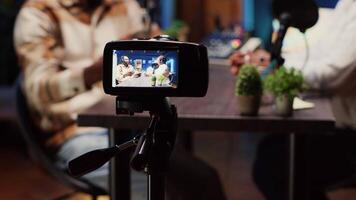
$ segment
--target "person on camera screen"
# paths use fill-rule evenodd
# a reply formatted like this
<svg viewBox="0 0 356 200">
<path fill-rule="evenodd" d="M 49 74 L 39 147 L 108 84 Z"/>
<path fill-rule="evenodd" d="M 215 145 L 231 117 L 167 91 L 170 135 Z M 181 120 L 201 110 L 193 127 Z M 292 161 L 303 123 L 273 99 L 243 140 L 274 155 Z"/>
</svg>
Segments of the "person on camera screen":
<svg viewBox="0 0 356 200">
<path fill-rule="evenodd" d="M 166 57 L 162 55 L 160 55 L 156 60 L 157 65 L 158 63 L 158 67 L 159 68 L 155 69 L 155 74 L 157 75 L 161 75 L 167 78 L 168 77 L 170 72 L 168 67 L 166 63 Z"/>
<path fill-rule="evenodd" d="M 128 56 L 122 56 L 122 64 L 121 62 L 118 66 L 117 64 L 117 79 L 116 77 L 117 84 L 118 84 L 124 81 L 129 79 L 134 75 L 135 71 L 134 67 L 130 64 L 130 61 Z"/>
</svg>

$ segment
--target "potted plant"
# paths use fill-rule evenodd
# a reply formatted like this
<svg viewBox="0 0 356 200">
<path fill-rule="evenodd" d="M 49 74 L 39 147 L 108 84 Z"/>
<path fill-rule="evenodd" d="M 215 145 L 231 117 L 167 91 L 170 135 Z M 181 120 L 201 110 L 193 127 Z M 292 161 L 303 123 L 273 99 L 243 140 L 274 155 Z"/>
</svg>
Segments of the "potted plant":
<svg viewBox="0 0 356 200">
<path fill-rule="evenodd" d="M 169 36 L 177 39 L 180 41 L 187 41 L 187 37 L 189 33 L 189 28 L 187 24 L 183 21 L 179 20 L 174 20 L 176 21 L 173 21 L 172 25 L 165 30 L 164 31 L 165 34 L 169 35 Z"/>
<path fill-rule="evenodd" d="M 236 81 L 235 91 L 235 95 L 237 96 L 238 107 L 241 115 L 254 116 L 258 114 L 259 107 L 260 105 L 263 88 L 262 81 L 259 73 L 256 67 L 252 65 L 244 65 L 241 69 Z"/>
<path fill-rule="evenodd" d="M 295 68 L 286 69 L 283 65 L 273 73 L 267 76 L 264 83 L 267 90 L 273 93 L 275 97 L 276 111 L 277 114 L 283 116 L 291 116 L 293 112 L 293 101 L 296 96 L 305 88 L 304 81 L 303 77 L 300 71 L 293 69 Z"/>
<path fill-rule="evenodd" d="M 157 80 L 156 76 L 152 76 L 151 79 L 151 86 L 156 86 L 156 80 Z"/>
</svg>

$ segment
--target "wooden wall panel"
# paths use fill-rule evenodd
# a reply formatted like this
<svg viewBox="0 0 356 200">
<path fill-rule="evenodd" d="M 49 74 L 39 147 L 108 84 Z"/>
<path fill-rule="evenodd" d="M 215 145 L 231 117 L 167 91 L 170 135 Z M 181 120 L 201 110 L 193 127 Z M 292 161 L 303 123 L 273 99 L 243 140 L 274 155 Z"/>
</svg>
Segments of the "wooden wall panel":
<svg viewBox="0 0 356 200">
<path fill-rule="evenodd" d="M 206 0 L 205 2 L 206 6 L 205 11 L 205 32 L 210 32 L 214 30 L 214 19 L 218 16 L 219 16 L 223 27 L 229 27 L 232 23 L 236 23 L 240 22 L 240 5 L 239 0 Z"/>
<path fill-rule="evenodd" d="M 224 27 L 228 27 L 232 23 L 241 21 L 241 0 L 177 0 L 177 17 L 183 20 L 189 24 L 190 28 L 190 35 L 189 39 L 192 41 L 201 41 L 202 38 L 210 32 L 214 30 L 214 17 L 219 16 Z"/>
<path fill-rule="evenodd" d="M 185 21 L 189 25 L 190 29 L 189 40 L 197 42 L 201 40 L 204 36 L 205 32 L 204 16 L 205 10 L 205 5 L 204 0 L 177 0 L 177 15 L 178 19 L 181 19 Z"/>
</svg>

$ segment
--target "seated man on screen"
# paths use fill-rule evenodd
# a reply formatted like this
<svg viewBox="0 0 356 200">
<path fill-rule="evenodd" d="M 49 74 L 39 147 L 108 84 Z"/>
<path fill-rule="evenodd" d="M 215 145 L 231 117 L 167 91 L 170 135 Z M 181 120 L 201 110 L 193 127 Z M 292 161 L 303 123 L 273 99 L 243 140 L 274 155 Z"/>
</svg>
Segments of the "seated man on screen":
<svg viewBox="0 0 356 200">
<path fill-rule="evenodd" d="M 105 44 L 109 41 L 131 38 L 140 33 L 146 32 L 147 28 L 143 22 L 144 10 L 140 8 L 137 2 L 133 0 L 28 0 L 21 9 L 17 18 L 14 34 L 16 51 L 24 74 L 23 88 L 31 111 L 34 123 L 42 130 L 43 142 L 52 156 L 58 167 L 65 170 L 69 161 L 89 151 L 108 147 L 108 130 L 96 127 L 78 127 L 75 121 L 78 113 L 92 106 L 104 98 L 104 94 L 101 82 L 102 74 L 102 55 Z M 167 174 L 168 194 L 173 199 L 225 199 L 218 176 L 215 171 L 205 163 L 189 155 L 175 152 L 172 156 L 172 164 Z M 108 164 L 82 178 L 100 187 L 108 190 Z M 145 177 L 139 176 L 136 172 L 133 176 L 134 195 L 133 199 L 145 199 Z"/>
<path fill-rule="evenodd" d="M 324 134 L 316 134 L 310 133 L 305 136 L 310 145 L 306 151 L 305 158 L 309 164 L 307 181 L 310 199 L 315 200 L 326 200 L 327 198 L 325 194 L 328 187 L 332 186 L 349 179 L 355 179 L 356 167 L 356 84 L 356 45 L 349 45 L 356 43 L 356 1 L 352 0 L 340 0 L 335 9 L 326 34 L 319 38 L 319 42 L 314 46 L 310 46 L 310 55 L 306 65 L 304 63 L 305 52 L 291 52 L 285 55 L 287 68 L 292 66 L 301 71 L 308 85 L 313 89 L 331 94 L 331 104 L 337 127 L 341 128 L 340 132 L 335 133 L 331 131 Z M 287 136 L 279 135 L 268 135 L 261 143 L 258 148 L 257 157 L 254 166 L 254 178 L 257 185 L 264 195 L 267 200 L 281 200 L 286 199 L 284 195 L 287 184 L 285 166 L 284 153 L 287 149 L 288 140 Z M 238 74 L 240 66 L 248 59 L 251 64 L 268 66 L 270 56 L 269 52 L 259 50 L 248 55 L 237 53 L 231 56 L 231 71 L 234 75 Z"/>
<path fill-rule="evenodd" d="M 146 73 L 144 74 L 147 76 L 151 76 L 156 75 L 154 76 L 162 75 L 166 77 L 170 76 L 169 75 L 169 70 L 167 65 L 166 64 L 166 60 L 165 56 L 161 55 L 160 56 L 156 58 L 156 59 L 152 65 L 146 69 Z"/>
<path fill-rule="evenodd" d="M 160 55 L 156 60 L 157 65 L 158 63 L 158 67 L 155 71 L 155 75 L 162 75 L 167 78 L 169 75 L 170 71 L 167 65 L 166 66 L 166 61 L 167 61 L 166 57 L 162 55 Z"/>
<path fill-rule="evenodd" d="M 116 78 L 117 84 L 118 84 L 133 77 L 133 76 L 135 72 L 134 68 L 130 63 L 130 61 L 128 57 L 126 56 L 122 56 L 121 60 L 122 62 L 121 64 L 117 65 L 117 74 Z"/>
<path fill-rule="evenodd" d="M 158 86 L 168 86 L 170 81 L 169 82 L 169 78 L 170 72 L 168 67 L 166 64 L 166 57 L 162 55 L 160 55 L 151 66 L 146 69 L 146 71 L 145 75 L 147 76 L 154 77 L 156 78 L 158 82 Z"/>
</svg>

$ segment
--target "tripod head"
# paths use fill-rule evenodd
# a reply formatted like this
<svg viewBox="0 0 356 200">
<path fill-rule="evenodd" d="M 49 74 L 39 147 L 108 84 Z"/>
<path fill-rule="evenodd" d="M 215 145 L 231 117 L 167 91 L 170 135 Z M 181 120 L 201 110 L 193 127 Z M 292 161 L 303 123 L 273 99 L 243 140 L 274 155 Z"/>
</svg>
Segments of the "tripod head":
<svg viewBox="0 0 356 200">
<path fill-rule="evenodd" d="M 174 105 L 170 105 L 167 98 L 162 97 L 144 98 L 136 96 L 137 97 L 117 97 L 116 104 L 117 115 L 128 114 L 141 113 L 145 111 L 150 111 L 151 119 L 147 130 L 142 134 L 125 143 L 108 148 L 95 150 L 87 153 L 69 162 L 68 169 L 70 174 L 76 177 L 79 177 L 97 169 L 103 165 L 123 150 L 137 146 L 131 160 L 131 167 L 137 171 L 148 170 L 156 170 L 163 171 L 167 170 L 169 157 L 173 149 L 176 135 L 177 119 L 177 113 Z"/>
<path fill-rule="evenodd" d="M 172 152 L 175 141 L 177 124 L 177 115 L 175 106 L 171 105 L 166 97 L 144 97 L 135 96 L 133 97 L 117 97 L 116 102 L 116 110 L 117 114 L 128 114 L 141 113 L 145 111 L 149 111 L 151 118 L 149 126 L 145 133 L 141 136 L 131 160 L 131 167 L 137 171 L 141 171 L 147 168 L 149 170 L 160 170 L 165 171 L 167 167 L 170 154 Z"/>
<path fill-rule="evenodd" d="M 146 111 L 150 112 L 151 115 L 164 116 L 168 117 L 168 116 L 172 115 L 172 111 L 170 107 L 170 105 L 167 98 L 166 97 L 156 96 L 147 97 L 147 96 L 120 96 L 116 98 L 116 112 L 118 115 L 127 114 L 132 115 L 135 113 L 141 113 Z"/>
</svg>

